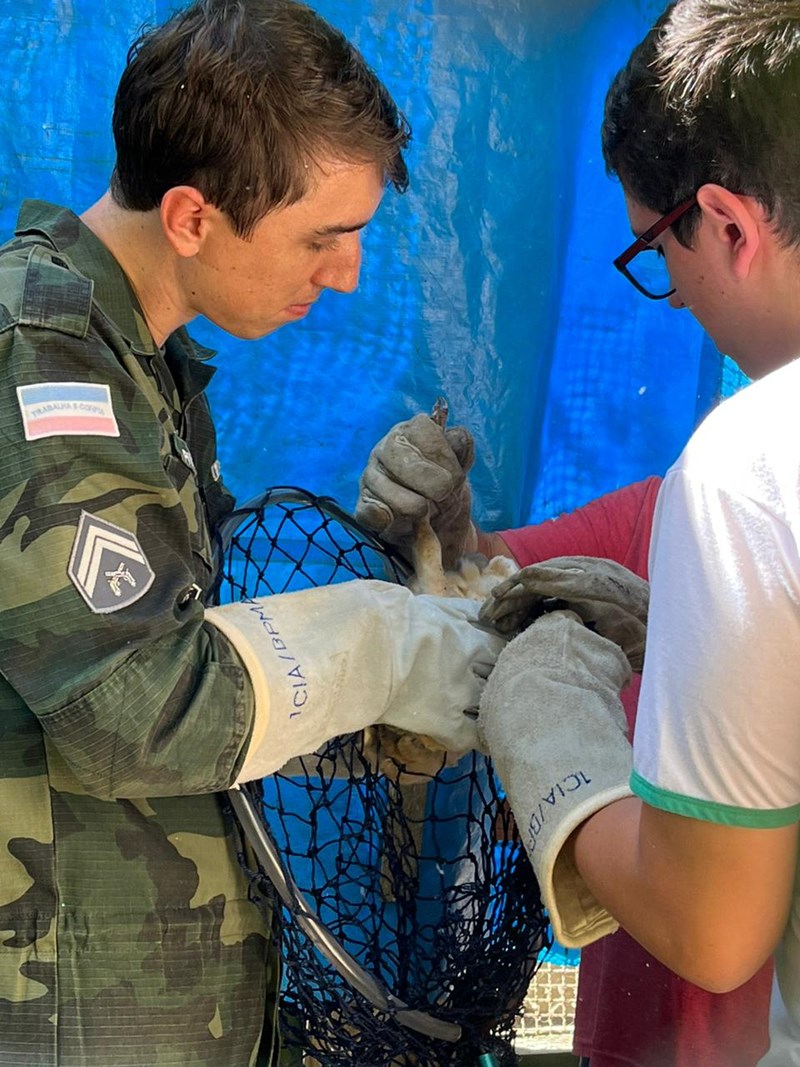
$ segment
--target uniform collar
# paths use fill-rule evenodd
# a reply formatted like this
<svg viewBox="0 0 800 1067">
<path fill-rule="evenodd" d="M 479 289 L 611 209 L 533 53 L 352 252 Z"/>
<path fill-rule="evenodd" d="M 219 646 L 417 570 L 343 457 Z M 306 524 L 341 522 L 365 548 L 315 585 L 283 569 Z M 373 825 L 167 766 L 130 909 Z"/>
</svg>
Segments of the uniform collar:
<svg viewBox="0 0 800 1067">
<path fill-rule="evenodd" d="M 77 270 L 94 283 L 93 300 L 124 337 L 135 354 L 142 355 L 154 355 L 157 348 L 148 328 L 140 305 L 124 271 L 108 249 L 95 235 L 71 210 L 39 200 L 29 200 L 22 203 L 15 232 L 17 236 L 40 235 L 54 248 L 65 255 Z"/>
<path fill-rule="evenodd" d="M 183 326 L 168 337 L 165 347 L 165 358 L 178 387 L 180 394 L 186 403 L 204 390 L 218 369 L 207 362 L 216 352 L 200 345 L 190 337 Z"/>
</svg>

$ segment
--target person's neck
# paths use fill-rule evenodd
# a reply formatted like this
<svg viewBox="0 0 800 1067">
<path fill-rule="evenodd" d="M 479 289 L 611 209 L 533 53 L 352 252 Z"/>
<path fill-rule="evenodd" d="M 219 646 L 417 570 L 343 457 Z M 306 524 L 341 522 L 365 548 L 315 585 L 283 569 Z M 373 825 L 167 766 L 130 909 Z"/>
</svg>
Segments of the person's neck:
<svg viewBox="0 0 800 1067">
<path fill-rule="evenodd" d="M 729 353 L 742 371 L 755 381 L 800 358 L 800 253 L 793 247 L 789 247 L 771 228 L 761 243 L 759 256 L 746 279 L 732 298 L 732 321 L 738 327 L 734 334 L 742 345 L 739 351 Z"/>
<path fill-rule="evenodd" d="M 81 215 L 81 220 L 110 251 L 125 273 L 135 293 L 154 341 L 159 348 L 174 330 L 189 321 L 193 314 L 182 305 L 176 271 L 176 255 L 164 236 L 157 208 L 147 212 L 126 210 L 117 205 L 108 191 L 105 195 Z"/>
</svg>

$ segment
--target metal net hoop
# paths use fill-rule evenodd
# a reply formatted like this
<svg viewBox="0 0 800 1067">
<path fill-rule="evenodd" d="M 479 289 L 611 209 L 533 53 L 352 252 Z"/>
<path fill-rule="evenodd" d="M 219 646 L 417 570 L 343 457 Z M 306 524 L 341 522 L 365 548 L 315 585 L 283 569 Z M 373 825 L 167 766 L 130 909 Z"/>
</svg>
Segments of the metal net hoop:
<svg viewBox="0 0 800 1067">
<path fill-rule="evenodd" d="M 281 904 L 283 976 L 281 998 L 282 1066 L 463 1067 L 516 1064 L 511 1040 L 539 956 L 549 946 L 547 921 L 536 882 L 489 759 L 473 752 L 456 763 L 412 772 L 396 757 L 378 764 L 370 731 L 335 739 L 317 753 L 295 760 L 270 778 L 248 787 L 300 896 Z M 232 513 L 218 532 L 219 575 L 213 599 L 219 604 L 366 577 L 406 583 L 411 569 L 395 551 L 363 528 L 333 500 L 293 487 L 275 487 Z M 393 1008 L 378 1009 L 326 958 L 300 921 L 305 900 L 309 902 L 329 931 L 366 971 L 405 1006 L 461 1028 L 457 1041 L 410 1028 Z M 254 871 L 254 893 L 264 892 L 263 877 Z"/>
</svg>

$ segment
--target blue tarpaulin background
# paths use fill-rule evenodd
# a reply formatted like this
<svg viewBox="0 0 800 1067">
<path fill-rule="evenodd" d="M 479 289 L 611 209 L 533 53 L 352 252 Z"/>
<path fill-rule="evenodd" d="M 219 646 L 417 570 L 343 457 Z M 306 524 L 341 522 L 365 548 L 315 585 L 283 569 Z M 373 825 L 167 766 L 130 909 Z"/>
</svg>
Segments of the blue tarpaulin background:
<svg viewBox="0 0 800 1067">
<path fill-rule="evenodd" d="M 294 483 L 352 504 L 359 472 L 371 445 L 395 420 L 429 408 L 439 393 L 448 397 L 453 420 L 469 424 L 479 443 L 474 483 L 479 518 L 493 529 L 553 516 L 613 487 L 665 470 L 720 389 L 720 357 L 688 314 L 644 299 L 611 267 L 611 259 L 631 240 L 620 188 L 605 177 L 598 143 L 603 100 L 610 78 L 662 8 L 661 0 L 320 0 L 316 7 L 354 40 L 383 78 L 412 124 L 411 189 L 402 198 L 390 191 L 367 233 L 361 287 L 354 296 L 326 294 L 307 319 L 258 342 L 235 341 L 201 320 L 191 327 L 198 339 L 218 350 L 219 371 L 211 387 L 226 480 L 242 500 L 273 483 Z M 3 103 L 0 112 L 0 232 L 11 233 L 20 199 L 31 195 L 82 210 L 105 190 L 113 159 L 109 113 L 129 42 L 143 23 L 163 20 L 175 7 L 164 0 L 0 0 Z"/>
</svg>

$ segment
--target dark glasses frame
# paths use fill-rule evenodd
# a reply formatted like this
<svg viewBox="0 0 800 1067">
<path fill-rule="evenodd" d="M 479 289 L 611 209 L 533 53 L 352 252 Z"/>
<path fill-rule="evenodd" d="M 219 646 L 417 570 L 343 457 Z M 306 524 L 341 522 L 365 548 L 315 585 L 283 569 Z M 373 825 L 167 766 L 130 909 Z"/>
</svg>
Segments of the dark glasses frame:
<svg viewBox="0 0 800 1067">
<path fill-rule="evenodd" d="M 689 211 L 696 203 L 696 198 L 693 196 L 656 221 L 647 231 L 640 236 L 620 255 L 613 262 L 614 267 L 621 272 L 634 287 L 647 298 L 656 300 L 665 299 L 672 295 L 675 291 L 674 287 L 667 292 L 659 294 L 652 293 L 643 286 L 629 270 L 628 266 L 635 257 L 650 247 L 653 241 L 674 223 Z"/>
</svg>

